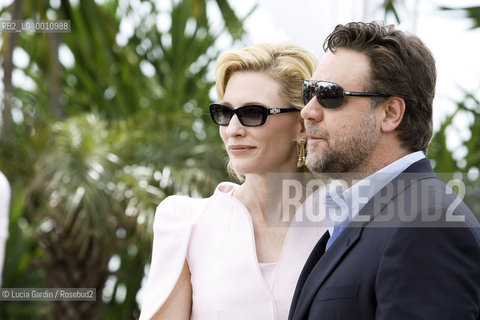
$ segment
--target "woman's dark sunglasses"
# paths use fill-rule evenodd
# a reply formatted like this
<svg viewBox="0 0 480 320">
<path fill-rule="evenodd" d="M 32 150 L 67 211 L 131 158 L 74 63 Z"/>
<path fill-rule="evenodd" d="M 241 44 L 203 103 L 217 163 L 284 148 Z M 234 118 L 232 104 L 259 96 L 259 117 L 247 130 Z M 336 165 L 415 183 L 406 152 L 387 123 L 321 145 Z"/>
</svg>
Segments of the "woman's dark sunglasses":
<svg viewBox="0 0 480 320">
<path fill-rule="evenodd" d="M 389 95 L 382 94 L 378 93 L 364 92 L 348 92 L 344 90 L 341 86 L 335 83 L 326 81 L 304 80 L 303 87 L 303 101 L 305 105 L 312 99 L 315 94 L 318 101 L 322 106 L 326 108 L 331 109 L 339 108 L 344 102 L 344 97 L 347 96 L 375 97 L 389 97 Z"/>
<path fill-rule="evenodd" d="M 210 113 L 212 118 L 215 123 L 221 126 L 228 126 L 233 115 L 237 115 L 239 121 L 243 126 L 252 127 L 260 126 L 264 124 L 267 118 L 267 116 L 277 114 L 296 111 L 301 111 L 296 108 L 267 108 L 261 105 L 247 105 L 234 109 L 225 105 L 219 104 L 210 104 Z"/>
</svg>

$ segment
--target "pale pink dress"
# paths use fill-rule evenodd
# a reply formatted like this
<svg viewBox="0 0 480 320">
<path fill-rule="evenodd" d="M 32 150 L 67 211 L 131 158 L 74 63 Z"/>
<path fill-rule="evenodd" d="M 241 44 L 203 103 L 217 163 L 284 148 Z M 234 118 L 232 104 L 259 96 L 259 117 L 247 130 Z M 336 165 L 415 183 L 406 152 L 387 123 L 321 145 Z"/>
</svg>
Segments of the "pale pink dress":
<svg viewBox="0 0 480 320">
<path fill-rule="evenodd" d="M 183 196 L 169 196 L 158 206 L 154 223 L 154 237 L 152 259 L 147 284 L 144 292 L 140 319 L 150 319 L 164 303 L 175 286 L 186 259 L 191 273 L 193 299 L 191 320 L 215 320 L 219 319 L 238 320 L 252 320 L 287 319 L 291 301 L 298 277 L 308 256 L 316 243 L 326 230 L 324 227 L 296 227 L 293 222 L 286 236 L 280 260 L 272 265 L 259 265 L 256 254 L 255 242 L 251 217 L 245 206 L 230 194 L 238 185 L 227 182 L 219 184 L 210 198 L 196 199 Z"/>
</svg>

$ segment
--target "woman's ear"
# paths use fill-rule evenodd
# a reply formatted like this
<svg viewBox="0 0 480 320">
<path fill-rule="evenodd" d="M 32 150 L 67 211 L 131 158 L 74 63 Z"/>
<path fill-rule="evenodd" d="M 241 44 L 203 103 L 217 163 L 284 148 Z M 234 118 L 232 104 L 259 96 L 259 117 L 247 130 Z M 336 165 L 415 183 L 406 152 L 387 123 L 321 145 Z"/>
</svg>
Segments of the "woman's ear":
<svg viewBox="0 0 480 320">
<path fill-rule="evenodd" d="M 297 138 L 304 138 L 306 135 L 305 123 L 303 119 L 301 117 L 299 121 L 300 125 L 300 130 L 297 134 Z"/>
<path fill-rule="evenodd" d="M 382 107 L 382 115 L 383 117 L 381 123 L 381 131 L 385 133 L 393 132 L 400 124 L 403 118 L 405 112 L 405 108 L 406 108 L 404 99 L 394 96 L 389 98 L 386 102 L 382 104 L 381 109 Z"/>
</svg>

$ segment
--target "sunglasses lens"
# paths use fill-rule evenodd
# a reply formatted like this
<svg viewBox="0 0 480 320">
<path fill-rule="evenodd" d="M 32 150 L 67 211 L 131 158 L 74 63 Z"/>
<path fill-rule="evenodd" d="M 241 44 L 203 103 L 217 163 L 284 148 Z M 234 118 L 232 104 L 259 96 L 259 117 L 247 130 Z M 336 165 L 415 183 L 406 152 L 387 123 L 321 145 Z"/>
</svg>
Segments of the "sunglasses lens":
<svg viewBox="0 0 480 320">
<path fill-rule="evenodd" d="M 302 90 L 303 96 L 303 101 L 305 105 L 312 99 L 312 86 L 310 81 L 306 80 L 307 81 L 304 81 Z"/>
<path fill-rule="evenodd" d="M 210 110 L 211 116 L 213 120 L 216 124 L 224 126 L 228 125 L 232 117 L 233 113 L 232 109 L 229 108 L 225 106 L 217 104 L 214 104 L 210 105 Z"/>
<path fill-rule="evenodd" d="M 237 114 L 239 120 L 242 125 L 247 126 L 258 126 L 262 125 L 265 121 L 267 116 L 267 110 L 265 107 L 258 105 L 250 105 L 238 108 L 234 110 L 227 106 L 219 104 L 211 104 L 210 107 L 210 113 L 213 120 L 216 124 L 223 126 L 228 126 L 234 114 Z"/>
<path fill-rule="evenodd" d="M 237 108 L 237 113 L 239 117 L 240 122 L 244 125 L 247 126 L 259 126 L 263 124 L 264 123 L 264 119 L 266 116 L 266 109 L 261 106 L 252 105 L 248 106 L 245 106 L 238 109 Z"/>
<path fill-rule="evenodd" d="M 333 109 L 340 107 L 344 101 L 344 91 L 342 87 L 337 84 L 328 82 L 316 82 L 316 96 L 320 104 L 326 108 Z"/>
</svg>

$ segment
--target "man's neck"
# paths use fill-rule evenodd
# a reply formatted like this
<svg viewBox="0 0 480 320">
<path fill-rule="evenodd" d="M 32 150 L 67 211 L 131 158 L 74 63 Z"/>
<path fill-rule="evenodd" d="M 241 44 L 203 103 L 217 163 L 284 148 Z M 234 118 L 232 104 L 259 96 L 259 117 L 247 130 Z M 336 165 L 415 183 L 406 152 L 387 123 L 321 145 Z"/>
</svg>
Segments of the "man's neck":
<svg viewBox="0 0 480 320">
<path fill-rule="evenodd" d="M 372 153 L 358 166 L 349 171 L 345 175 L 345 179 L 350 187 L 354 181 L 361 180 L 377 172 L 412 152 L 407 150 L 403 148 L 388 148 L 386 149 L 378 148 Z"/>
</svg>

